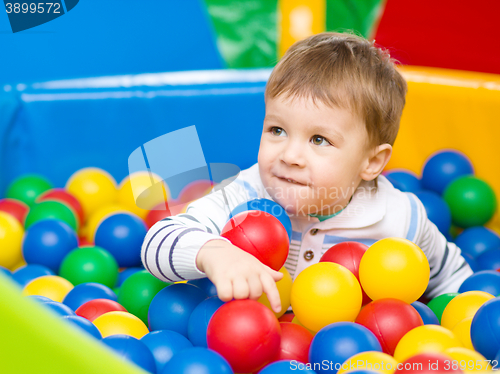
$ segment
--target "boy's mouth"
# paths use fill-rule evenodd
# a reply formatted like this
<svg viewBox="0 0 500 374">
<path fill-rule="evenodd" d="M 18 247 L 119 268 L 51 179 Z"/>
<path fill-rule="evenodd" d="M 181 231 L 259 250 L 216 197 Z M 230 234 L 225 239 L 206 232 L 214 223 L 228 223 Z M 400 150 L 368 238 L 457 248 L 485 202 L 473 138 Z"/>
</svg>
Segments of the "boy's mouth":
<svg viewBox="0 0 500 374">
<path fill-rule="evenodd" d="M 297 185 L 301 185 L 305 186 L 307 184 L 302 183 L 290 178 L 278 176 L 279 179 L 286 181 L 290 183 L 297 184 Z"/>
</svg>

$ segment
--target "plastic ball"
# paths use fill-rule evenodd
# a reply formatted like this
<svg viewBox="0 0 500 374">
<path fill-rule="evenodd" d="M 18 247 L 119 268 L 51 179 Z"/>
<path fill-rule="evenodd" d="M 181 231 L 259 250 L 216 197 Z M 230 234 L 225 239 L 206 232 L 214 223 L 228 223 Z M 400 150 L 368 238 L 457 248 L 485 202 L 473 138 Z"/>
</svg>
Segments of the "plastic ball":
<svg viewBox="0 0 500 374">
<path fill-rule="evenodd" d="M 127 310 L 121 305 L 115 301 L 107 299 L 93 299 L 83 304 L 75 310 L 75 314 L 84 318 L 92 322 L 93 321 L 100 316 L 106 313 L 113 311 L 120 311 L 127 312 Z"/>
<path fill-rule="evenodd" d="M 426 305 L 425 304 L 418 301 L 415 301 L 410 305 L 416 309 L 422 319 L 422 320 L 425 325 L 432 324 L 439 325 L 440 323 L 434 312 Z"/>
<path fill-rule="evenodd" d="M 219 374 L 232 374 L 233 372 L 228 362 L 218 353 L 208 349 L 200 347 L 194 347 L 182 351 L 176 354 L 171 360 L 167 362 L 162 371 L 161 374 L 179 373 L 188 373 Z"/>
<path fill-rule="evenodd" d="M 149 228 L 150 228 L 156 223 L 172 215 L 170 208 L 167 210 L 165 205 L 164 203 L 156 206 L 151 210 L 149 211 L 144 219 L 145 222 L 149 230 Z"/>
<path fill-rule="evenodd" d="M 86 225 L 83 227 L 82 232 L 85 239 L 90 243 L 94 243 L 95 239 L 95 234 L 100 224 L 107 218 L 115 214 L 119 213 L 128 214 L 132 214 L 122 206 L 118 205 L 106 205 L 94 211 L 88 218 Z"/>
<path fill-rule="evenodd" d="M 198 279 L 190 280 L 186 283 L 194 285 L 198 287 L 204 291 L 209 297 L 213 296 L 217 296 L 217 290 L 215 285 L 211 282 L 209 278 L 200 278 Z"/>
<path fill-rule="evenodd" d="M 102 335 L 94 324 L 88 320 L 82 317 L 75 315 L 70 315 L 66 316 L 63 316 L 63 320 L 70 322 L 70 323 L 88 333 L 92 336 L 97 339 L 102 339 Z"/>
<path fill-rule="evenodd" d="M 482 270 L 496 270 L 500 268 L 500 248 L 492 249 L 484 252 L 477 257 L 476 261 L 481 271 Z"/>
<path fill-rule="evenodd" d="M 84 168 L 74 173 L 68 180 L 66 184 L 66 190 L 78 199 L 83 209 L 85 217 L 90 217 L 91 214 L 101 207 L 115 202 L 117 197 L 117 192 L 116 183 L 114 179 L 110 174 L 103 170 L 98 168 Z"/>
<path fill-rule="evenodd" d="M 53 301 L 53 300 L 47 297 L 39 295 L 29 295 L 24 297 L 35 301 L 39 303 L 44 304 L 44 303 Z"/>
<path fill-rule="evenodd" d="M 54 188 L 43 193 L 37 198 L 36 202 L 49 201 L 56 201 L 64 204 L 72 209 L 76 216 L 78 221 L 79 226 L 83 224 L 85 220 L 83 209 L 78 199 L 64 189 L 60 188 Z"/>
<path fill-rule="evenodd" d="M 148 324 L 148 311 L 153 298 L 163 289 L 170 284 L 158 279 L 145 270 L 142 270 L 133 274 L 124 281 L 118 294 L 118 302 L 126 308 L 131 313 L 137 316 L 146 324 Z"/>
<path fill-rule="evenodd" d="M 457 296 L 450 301 L 444 310 L 441 319 L 441 325 L 451 330 L 461 321 L 466 318 L 473 317 L 480 307 L 489 300 L 493 299 L 494 296 L 485 292 L 479 291 L 468 291 Z"/>
<path fill-rule="evenodd" d="M 474 317 L 470 317 L 464 319 L 455 325 L 455 326 L 452 330 L 453 333 L 462 344 L 466 348 L 470 349 L 474 349 L 472 344 L 471 337 L 471 324 Z"/>
<path fill-rule="evenodd" d="M 475 272 L 480 271 L 479 266 L 477 262 L 470 254 L 463 252 L 462 251 L 462 256 L 465 260 L 473 272 Z"/>
<path fill-rule="evenodd" d="M 361 285 L 369 297 L 373 300 L 385 298 L 395 298 L 410 303 L 414 302 L 423 294 L 427 287 L 429 282 L 430 269 L 428 260 L 422 250 L 416 245 L 408 240 L 400 238 L 386 238 L 378 241 L 371 245 L 363 256 L 359 266 L 359 275 Z"/>
<path fill-rule="evenodd" d="M 395 372 L 397 374 L 401 373 L 416 374 L 425 374 L 448 373 L 454 373 L 458 374 L 463 373 L 458 367 L 454 367 L 451 357 L 441 352 L 438 353 L 434 352 L 425 352 L 413 356 L 398 364 L 398 366 Z"/>
<path fill-rule="evenodd" d="M 427 214 L 429 220 L 435 224 L 439 230 L 442 234 L 448 233 L 451 227 L 451 211 L 448 205 L 441 196 L 434 192 L 428 191 L 421 191 L 416 193 L 416 195 L 423 204 Z"/>
<path fill-rule="evenodd" d="M 481 291 L 489 293 L 494 296 L 500 295 L 500 273 L 496 271 L 488 270 L 483 270 L 485 271 L 480 271 L 473 274 L 463 282 L 459 289 L 460 294 L 461 293 L 469 291 Z"/>
<path fill-rule="evenodd" d="M 12 275 L 13 274 L 9 270 L 4 267 L 0 266 L 0 273 L 8 277 L 11 277 Z"/>
<path fill-rule="evenodd" d="M 64 258 L 73 250 L 77 248 L 78 244 L 77 237 L 74 231 L 64 222 L 55 220 L 44 220 L 36 223 L 27 230 L 25 236 L 22 249 L 24 258 L 28 264 L 39 264 L 47 267 L 57 273 Z"/>
<path fill-rule="evenodd" d="M 34 224 L 40 221 L 49 219 L 58 220 L 64 222 L 72 228 L 76 233 L 78 230 L 78 222 L 76 214 L 66 205 L 57 201 L 45 201 L 32 205 L 25 221 L 25 228 L 28 229 Z"/>
<path fill-rule="evenodd" d="M 441 353 L 449 348 L 462 347 L 460 342 L 451 331 L 441 326 L 433 325 L 424 325 L 410 330 L 399 342 L 395 350 L 394 357 L 397 361 L 403 361 L 418 354 L 430 352 Z"/>
<path fill-rule="evenodd" d="M 481 254 L 489 250 L 500 248 L 500 237 L 493 231 L 487 228 L 480 226 L 465 229 L 462 233 L 457 236 L 455 240 L 456 245 L 465 253 L 470 254 L 473 258 L 477 258 Z"/>
<path fill-rule="evenodd" d="M 141 247 L 147 232 L 147 229 L 143 221 L 137 216 L 130 214 L 114 214 L 104 220 L 99 226 L 96 231 L 95 238 L 95 244 L 105 249 L 111 253 L 120 267 L 131 267 L 142 265 L 140 255 Z"/>
<path fill-rule="evenodd" d="M 156 363 L 157 373 L 161 373 L 164 367 L 172 357 L 181 351 L 193 347 L 192 343 L 187 338 L 180 334 L 173 331 L 165 330 L 160 330 L 156 331 L 150 332 L 142 337 L 141 341 L 149 348 L 153 355 Z"/>
<path fill-rule="evenodd" d="M 292 321 L 295 317 L 294 313 L 293 312 L 289 312 L 287 311 L 284 315 L 279 318 L 278 319 L 279 322 L 292 322 Z"/>
<path fill-rule="evenodd" d="M 89 301 L 95 299 L 103 299 L 101 298 L 109 299 L 115 301 L 117 300 L 116 294 L 109 288 L 101 284 L 95 283 L 84 283 L 76 286 L 67 294 L 63 301 L 63 303 L 67 305 L 74 310 L 77 310 L 80 306 Z"/>
<path fill-rule="evenodd" d="M 280 268 L 280 272 L 284 275 L 282 279 L 277 282 L 276 283 L 280 297 L 281 307 L 281 311 L 278 313 L 273 312 L 277 318 L 281 317 L 287 310 L 290 306 L 291 300 L 292 278 L 288 271 L 285 267 Z M 260 302 L 267 307 L 272 311 L 272 308 L 266 294 L 264 292 L 258 300 Z"/>
<path fill-rule="evenodd" d="M 70 281 L 74 286 L 84 283 L 99 283 L 111 288 L 115 286 L 118 276 L 118 265 L 112 255 L 108 251 L 96 246 L 88 247 L 79 248 L 70 252 L 64 259 L 61 265 L 59 274 Z"/>
<path fill-rule="evenodd" d="M 15 199 L 21 201 L 30 207 L 34 204 L 37 197 L 44 192 L 52 188 L 52 184 L 48 180 L 43 177 L 39 175 L 33 174 L 29 174 L 17 178 L 10 184 L 7 190 L 6 197 L 8 198 Z"/>
<path fill-rule="evenodd" d="M 34 264 L 30 265 L 27 265 L 18 269 L 12 273 L 12 277 L 22 288 L 34 279 L 42 276 L 49 275 L 55 275 L 55 273 L 51 270 L 45 266 Z"/>
<path fill-rule="evenodd" d="M 24 233 L 23 227 L 21 225 L 16 219 L 15 217 L 7 213 L 0 211 L 0 266 L 11 269 L 22 259 L 22 244 Z"/>
<path fill-rule="evenodd" d="M 329 325 L 320 330 L 315 336 L 312 341 L 309 353 L 309 362 L 320 367 L 320 370 L 314 370 L 319 373 L 326 372 L 336 372 L 346 360 L 359 353 L 367 351 L 374 351 L 381 352 L 382 350 L 379 342 L 373 333 L 364 326 L 351 322 L 337 322 Z M 329 365 L 330 370 L 322 368 L 322 363 L 326 361 Z"/>
<path fill-rule="evenodd" d="M 465 176 L 454 180 L 445 190 L 443 197 L 450 207 L 452 218 L 452 222 L 456 225 L 460 227 L 466 228 L 474 226 L 480 226 L 488 222 L 493 216 L 495 212 L 497 204 L 496 197 L 493 189 L 484 181 L 475 177 Z"/>
<path fill-rule="evenodd" d="M 270 214 L 262 211 L 253 210 L 240 213 L 229 220 L 221 231 L 221 235 L 229 240 L 232 244 L 253 255 L 261 262 L 277 272 L 284 264 L 288 255 L 289 247 L 289 240 L 288 235 L 284 227 L 279 220 Z"/>
<path fill-rule="evenodd" d="M 208 325 L 207 338 L 208 347 L 222 355 L 229 363 L 235 372 L 246 373 L 255 371 L 274 360 L 280 349 L 281 331 L 279 323 L 273 313 L 259 302 L 252 300 L 233 300 L 220 307 L 212 317 Z"/>
<path fill-rule="evenodd" d="M 341 265 L 345 267 L 353 273 L 358 281 L 359 283 L 359 265 L 362 257 L 368 248 L 368 245 L 353 241 L 349 241 L 347 242 L 343 242 L 336 244 L 327 250 L 320 259 L 320 262 L 333 262 Z M 362 297 L 363 295 L 362 305 L 367 305 L 371 300 L 362 288 Z"/>
<path fill-rule="evenodd" d="M 192 312 L 188 322 L 188 337 L 194 346 L 198 346 L 207 348 L 207 334 L 208 324 L 213 314 L 225 303 L 216 297 L 212 297 L 202 301 Z"/>
<path fill-rule="evenodd" d="M 474 349 L 490 360 L 493 360 L 500 349 L 500 299 L 498 297 L 488 301 L 480 307 L 473 318 L 471 326 L 471 338 Z"/>
<path fill-rule="evenodd" d="M 290 322 L 280 322 L 281 332 L 282 332 L 280 350 L 277 360 L 293 360 L 304 363 L 308 363 L 308 355 L 312 340 L 314 335 L 304 327 Z"/>
<path fill-rule="evenodd" d="M 441 322 L 441 318 L 444 310 L 450 301 L 454 298 L 460 294 L 458 293 L 445 293 L 447 294 L 442 294 L 432 299 L 427 305 L 434 313 L 439 321 L 439 325 Z"/>
<path fill-rule="evenodd" d="M 234 208 L 231 212 L 230 215 L 231 218 L 235 216 L 239 213 L 251 210 L 256 210 L 265 212 L 272 215 L 279 220 L 284 227 L 288 235 L 289 241 L 291 243 L 292 235 L 292 226 L 291 221 L 288 215 L 283 207 L 277 203 L 272 200 L 266 199 L 254 199 L 243 203 Z"/>
<path fill-rule="evenodd" d="M 453 363 L 459 366 L 460 370 L 462 370 L 464 374 L 470 374 L 480 372 L 490 372 L 494 363 L 488 363 L 485 358 L 485 357 L 480 354 L 472 349 L 462 348 L 451 348 L 446 350 L 445 353 L 447 355 L 454 361 Z"/>
<path fill-rule="evenodd" d="M 338 374 L 347 373 L 353 373 L 358 371 L 356 370 L 372 370 L 382 374 L 392 374 L 396 370 L 398 363 L 392 356 L 386 353 L 369 351 L 359 353 L 351 357 L 342 364 L 342 368 L 338 372 Z"/>
<path fill-rule="evenodd" d="M 68 281 L 61 277 L 53 275 L 48 275 L 46 276 L 38 277 L 27 284 L 23 289 L 23 295 L 27 296 L 30 295 L 35 295 L 44 296 L 54 301 L 62 302 L 68 293 L 73 289 L 73 285 Z"/>
<path fill-rule="evenodd" d="M 198 304 L 208 297 L 202 290 L 195 286 L 188 284 L 179 283 L 170 285 L 159 291 L 150 303 L 148 316 L 150 331 L 161 330 L 169 330 L 176 331 L 188 338 L 188 324 L 191 314 Z"/>
<path fill-rule="evenodd" d="M 212 191 L 213 185 L 213 181 L 207 180 L 202 179 L 200 180 L 196 180 L 188 184 L 184 187 L 176 198 L 177 201 L 184 204 L 189 203 L 198 199 L 208 194 Z"/>
<path fill-rule="evenodd" d="M 321 262 L 310 266 L 301 272 L 296 278 L 292 285 L 291 298 L 291 305 L 296 317 L 307 328 L 314 331 L 318 331 L 322 328 L 332 323 L 342 321 L 354 321 L 361 307 L 362 297 L 361 288 L 355 276 L 346 268 L 338 264 L 330 262 Z"/>
<path fill-rule="evenodd" d="M 312 370 L 309 365 L 299 362 L 292 360 L 281 360 L 272 363 L 264 367 L 258 374 L 281 374 L 300 373 L 304 373 L 315 374 L 315 371 Z"/>
<path fill-rule="evenodd" d="M 142 271 L 145 269 L 142 267 L 132 267 L 128 268 L 123 268 L 119 270 L 118 279 L 116 285 L 116 287 L 121 287 L 121 286 L 126 279 L 132 275 L 140 271 Z"/>
<path fill-rule="evenodd" d="M 53 312 L 57 314 L 59 316 L 64 316 L 75 315 L 74 311 L 63 303 L 54 301 L 48 301 L 50 302 L 45 302 L 43 305 L 47 307 Z"/>
<path fill-rule="evenodd" d="M 366 327 L 376 336 L 380 343 L 383 351 L 388 354 L 393 355 L 398 343 L 406 333 L 415 328 L 423 325 L 423 322 L 418 312 L 409 304 L 397 299 L 379 299 L 368 304 L 362 309 L 357 317 L 355 322 L 360 324 Z"/>
<path fill-rule="evenodd" d="M 421 182 L 417 176 L 412 172 L 408 170 L 398 169 L 390 170 L 384 174 L 387 179 L 397 188 L 405 192 L 416 193 L 422 189 Z"/>
<path fill-rule="evenodd" d="M 102 342 L 114 350 L 115 353 L 120 357 L 133 363 L 150 373 L 156 374 L 156 364 L 153 355 L 144 343 L 134 337 L 125 335 L 115 335 L 102 338 Z"/>
<path fill-rule="evenodd" d="M 149 332 L 149 331 L 145 324 L 137 317 L 129 313 L 121 311 L 111 311 L 113 312 L 108 312 L 98 317 L 93 321 L 94 325 L 98 328 L 103 338 L 108 336 L 120 334 L 132 336 L 138 339 L 140 339 Z"/>
<path fill-rule="evenodd" d="M 294 317 L 290 320 L 291 323 L 296 324 L 304 328 L 312 334 L 313 334 L 313 336 L 318 332 L 313 330 L 309 329 L 302 324 L 298 319 L 296 316 L 292 316 Z"/>
<path fill-rule="evenodd" d="M 4 212 L 11 215 L 24 227 L 25 218 L 28 213 L 29 209 L 28 205 L 27 205 L 21 201 L 14 199 L 4 198 L 6 199 L 0 199 L 0 212 Z"/>
</svg>

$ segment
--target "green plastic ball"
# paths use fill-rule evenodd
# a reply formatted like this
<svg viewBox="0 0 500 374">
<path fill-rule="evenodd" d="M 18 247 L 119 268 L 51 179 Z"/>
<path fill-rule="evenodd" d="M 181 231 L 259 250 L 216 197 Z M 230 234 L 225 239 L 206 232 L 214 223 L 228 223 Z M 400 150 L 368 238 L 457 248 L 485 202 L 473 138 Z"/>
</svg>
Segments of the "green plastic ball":
<svg viewBox="0 0 500 374">
<path fill-rule="evenodd" d="M 427 305 L 434 313 L 438 319 L 441 324 L 441 318 L 444 310 L 450 301 L 457 296 L 461 294 L 459 293 L 447 293 L 438 296 L 430 301 Z"/>
<path fill-rule="evenodd" d="M 29 174 L 20 177 L 14 180 L 9 186 L 7 190 L 6 197 L 16 199 L 22 201 L 30 207 L 35 204 L 35 201 L 39 195 L 48 190 L 53 188 L 52 184 L 48 180 L 43 177 L 39 175 L 33 174 Z"/>
<path fill-rule="evenodd" d="M 148 312 L 150 303 L 159 291 L 172 283 L 163 282 L 156 278 L 147 271 L 143 270 L 135 273 L 128 277 L 121 286 L 118 296 L 118 303 L 127 309 L 128 312 L 138 317 L 148 326 Z"/>
<path fill-rule="evenodd" d="M 25 229 L 27 229 L 32 225 L 37 222 L 46 219 L 55 219 L 63 221 L 76 231 L 77 233 L 78 229 L 78 221 L 75 212 L 70 208 L 66 205 L 60 202 L 56 201 L 42 201 L 44 202 L 37 203 L 32 206 L 29 211 L 25 221 Z"/>
<path fill-rule="evenodd" d="M 76 249 L 69 253 L 64 259 L 60 268 L 59 275 L 71 282 L 75 286 L 80 284 L 89 282 L 102 284 L 110 288 L 115 287 L 118 277 L 118 265 L 115 259 L 109 252 L 102 248 L 97 246 L 89 246 Z"/>
</svg>

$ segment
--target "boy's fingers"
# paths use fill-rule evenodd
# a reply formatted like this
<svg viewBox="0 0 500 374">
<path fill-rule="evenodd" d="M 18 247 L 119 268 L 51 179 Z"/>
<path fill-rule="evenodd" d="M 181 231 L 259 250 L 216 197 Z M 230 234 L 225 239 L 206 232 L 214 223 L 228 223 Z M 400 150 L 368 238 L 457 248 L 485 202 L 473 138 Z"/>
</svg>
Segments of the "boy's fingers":
<svg viewBox="0 0 500 374">
<path fill-rule="evenodd" d="M 264 273 L 261 277 L 263 288 L 263 292 L 266 293 L 268 299 L 272 308 L 275 313 L 279 313 L 281 310 L 281 305 L 280 296 L 274 280 L 270 277 L 265 274 Z"/>
<path fill-rule="evenodd" d="M 275 282 L 276 282 L 282 279 L 284 275 L 284 274 L 278 271 L 276 271 L 268 267 L 267 268 L 268 272 L 272 277 Z"/>
<path fill-rule="evenodd" d="M 246 279 L 241 277 L 236 277 L 238 278 L 233 279 L 232 283 L 233 291 L 233 295 L 235 299 L 247 299 L 249 296 L 250 292 L 248 283 Z"/>
<path fill-rule="evenodd" d="M 250 294 L 249 292 L 249 298 L 255 300 L 259 299 L 259 298 L 262 294 L 263 291 L 262 284 L 259 277 L 255 275 L 252 275 L 248 281 Z"/>
<path fill-rule="evenodd" d="M 231 301 L 233 298 L 233 290 L 231 281 L 224 281 L 220 282 L 214 283 L 216 286 L 217 292 L 219 299 L 225 302 Z"/>
</svg>

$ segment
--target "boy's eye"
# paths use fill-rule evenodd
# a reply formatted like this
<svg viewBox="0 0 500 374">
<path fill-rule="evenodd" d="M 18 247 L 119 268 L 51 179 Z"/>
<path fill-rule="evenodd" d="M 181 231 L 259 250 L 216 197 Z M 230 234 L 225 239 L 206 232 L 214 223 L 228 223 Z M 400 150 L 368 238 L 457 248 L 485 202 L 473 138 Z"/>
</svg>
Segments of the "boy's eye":
<svg viewBox="0 0 500 374">
<path fill-rule="evenodd" d="M 312 140 L 313 144 L 318 145 L 330 145 L 329 141 L 325 138 L 321 136 L 316 135 L 314 136 L 313 136 L 311 140 Z M 326 144 L 323 144 L 324 143 Z"/>
<path fill-rule="evenodd" d="M 281 136 L 282 134 L 286 134 L 286 133 L 282 128 L 276 127 L 271 127 L 270 131 L 271 133 L 272 134 L 277 136 Z"/>
</svg>

